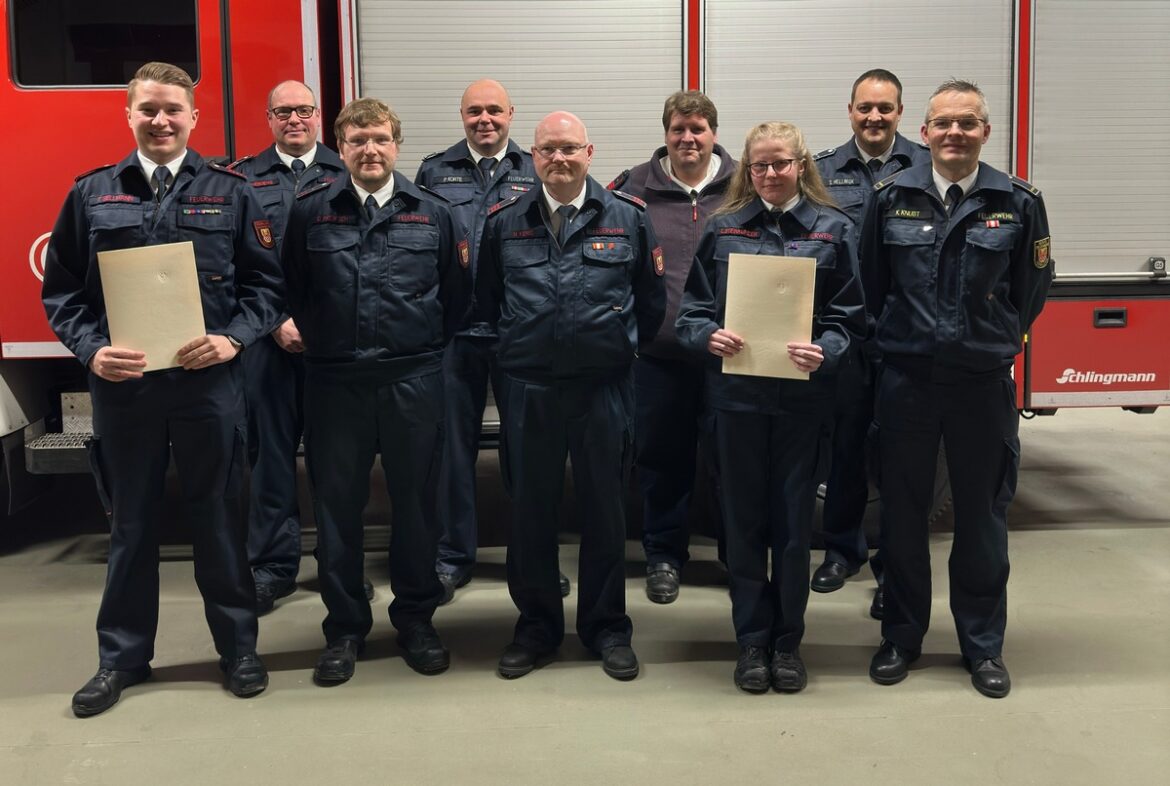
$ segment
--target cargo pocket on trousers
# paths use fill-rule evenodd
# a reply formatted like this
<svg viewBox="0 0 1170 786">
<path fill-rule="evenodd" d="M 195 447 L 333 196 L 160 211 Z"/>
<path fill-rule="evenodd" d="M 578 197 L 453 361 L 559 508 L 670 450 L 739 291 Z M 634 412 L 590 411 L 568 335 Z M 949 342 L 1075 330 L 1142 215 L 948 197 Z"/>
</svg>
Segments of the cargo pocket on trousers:
<svg viewBox="0 0 1170 786">
<path fill-rule="evenodd" d="M 91 472 L 94 478 L 99 500 L 108 519 L 112 517 L 112 506 L 108 491 L 102 464 L 100 438 L 95 436 L 87 439 L 85 445 Z"/>
<path fill-rule="evenodd" d="M 867 433 L 864 446 L 866 471 L 870 482 L 875 488 L 880 490 L 881 486 L 880 439 L 880 428 L 878 423 L 875 421 L 870 423 Z"/>
<path fill-rule="evenodd" d="M 234 430 L 234 439 L 231 452 L 231 457 L 227 467 L 227 475 L 225 483 L 224 496 L 228 499 L 233 499 L 239 496 L 243 485 L 244 467 L 247 461 L 247 437 L 246 426 L 237 425 Z"/>
<path fill-rule="evenodd" d="M 997 496 L 997 508 L 1004 511 L 1013 499 L 1016 491 L 1020 458 L 1020 442 L 1017 435 L 1004 438 L 1005 451 L 1003 475 Z"/>
</svg>

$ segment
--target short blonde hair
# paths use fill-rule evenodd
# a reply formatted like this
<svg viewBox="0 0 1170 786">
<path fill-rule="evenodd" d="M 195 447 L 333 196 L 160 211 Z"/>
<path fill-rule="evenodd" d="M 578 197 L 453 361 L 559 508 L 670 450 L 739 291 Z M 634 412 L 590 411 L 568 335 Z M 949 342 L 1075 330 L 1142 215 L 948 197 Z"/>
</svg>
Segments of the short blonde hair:
<svg viewBox="0 0 1170 786">
<path fill-rule="evenodd" d="M 127 107 L 131 106 L 134 92 L 139 83 L 143 82 L 152 81 L 160 84 L 178 86 L 185 90 L 191 107 L 195 107 L 194 94 L 194 83 L 189 74 L 182 68 L 168 63 L 153 61 L 145 64 L 140 67 L 128 84 L 127 93 Z"/>
</svg>

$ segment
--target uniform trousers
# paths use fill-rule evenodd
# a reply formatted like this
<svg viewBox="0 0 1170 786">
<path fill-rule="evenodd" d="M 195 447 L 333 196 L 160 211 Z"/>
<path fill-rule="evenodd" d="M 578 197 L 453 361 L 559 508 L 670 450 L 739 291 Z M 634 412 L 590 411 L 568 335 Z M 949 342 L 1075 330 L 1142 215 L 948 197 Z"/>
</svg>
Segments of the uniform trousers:
<svg viewBox="0 0 1170 786">
<path fill-rule="evenodd" d="M 720 467 L 729 587 L 736 640 L 740 646 L 774 647 L 777 651 L 792 652 L 800 645 L 804 630 L 804 617 L 809 591 L 809 544 L 815 505 L 816 472 L 819 453 L 822 418 L 812 412 L 789 412 L 782 414 L 763 414 L 719 409 L 715 414 L 714 438 Z"/>
<path fill-rule="evenodd" d="M 624 500 L 633 451 L 633 384 L 628 372 L 615 378 L 542 382 L 525 381 L 504 373 L 503 381 L 505 406 L 501 444 L 501 466 L 506 486 L 513 501 L 513 527 L 507 555 L 508 590 L 520 613 L 513 638 L 516 643 L 541 651 L 557 648 L 564 637 L 564 609 L 559 587 L 558 548 L 558 510 L 563 493 L 566 458 L 570 459 L 581 525 L 577 603 L 577 631 L 583 644 L 593 652 L 630 643 L 633 628 L 625 607 L 624 547 L 626 526 Z"/>
<path fill-rule="evenodd" d="M 882 624 L 882 637 L 908 650 L 919 650 L 929 626 L 931 607 L 931 578 L 928 522 L 940 438 L 945 446 L 954 507 L 954 532 L 949 561 L 950 602 L 962 654 L 972 660 L 1000 656 L 1006 624 L 1008 561 L 1006 511 L 1015 491 L 1019 464 L 1018 415 L 1015 405 L 1015 385 L 1005 369 L 1002 373 L 937 382 L 929 380 L 929 374 L 910 372 L 887 364 L 879 376 L 875 409 L 882 492 L 882 552 L 885 565 L 885 612 Z"/>
<path fill-rule="evenodd" d="M 502 410 L 499 379 L 495 361 L 497 339 L 493 337 L 465 336 L 456 335 L 444 351 L 443 372 L 446 395 L 446 441 L 441 473 L 439 501 L 439 520 L 443 529 L 439 542 L 436 569 L 460 579 L 469 574 L 475 565 L 478 539 L 476 491 L 476 465 L 489 380 L 498 406 Z"/>
<path fill-rule="evenodd" d="M 317 554 L 322 598 L 328 611 L 322 627 L 327 643 L 343 638 L 363 640 L 372 627 L 372 613 L 363 588 L 364 553 L 362 513 L 369 499 L 370 471 L 380 445 L 381 461 L 393 513 L 389 549 L 390 583 L 394 598 L 389 608 L 390 620 L 399 632 L 430 621 L 443 592 L 434 568 L 439 529 L 435 508 L 443 435 L 443 383 L 438 369 L 406 379 L 386 379 L 382 370 L 325 370 L 306 363 L 305 398 L 305 430 L 306 462 L 318 528 Z"/>
<path fill-rule="evenodd" d="M 287 352 L 266 335 L 249 347 L 243 355 L 248 413 L 248 441 L 251 470 L 248 523 L 248 558 L 257 582 L 282 583 L 295 581 L 298 574 L 301 552 L 300 519 L 297 497 L 297 456 L 303 425 L 303 359 L 300 354 Z"/>
<path fill-rule="evenodd" d="M 873 418 L 874 386 L 869 362 L 856 353 L 848 363 L 843 363 L 837 379 L 830 467 L 823 509 L 822 527 L 826 561 L 845 565 L 851 570 L 859 569 L 868 561 L 879 584 L 882 580 L 880 550 L 871 559 L 863 524 L 869 493 L 866 460 L 866 440 Z"/>
<path fill-rule="evenodd" d="M 191 525 L 195 577 L 217 653 L 230 660 L 255 651 L 257 634 L 254 586 L 246 555 L 242 484 L 246 449 L 243 380 L 238 360 L 197 371 L 174 370 L 150 373 L 141 379 L 112 384 L 90 373 L 89 382 L 94 411 L 90 459 L 102 500 L 110 516 L 111 532 L 106 584 L 97 620 L 100 667 L 125 671 L 145 665 L 153 658 L 159 608 L 159 535 L 169 517 L 164 497 L 167 470 L 173 455 L 180 485 L 183 510 Z"/>
<path fill-rule="evenodd" d="M 634 372 L 636 393 L 636 469 L 643 502 L 643 545 L 647 564 L 667 563 L 680 570 L 688 560 L 688 518 L 695 481 L 697 452 L 700 440 L 705 438 L 704 369 L 692 362 L 641 355 L 635 362 Z"/>
</svg>

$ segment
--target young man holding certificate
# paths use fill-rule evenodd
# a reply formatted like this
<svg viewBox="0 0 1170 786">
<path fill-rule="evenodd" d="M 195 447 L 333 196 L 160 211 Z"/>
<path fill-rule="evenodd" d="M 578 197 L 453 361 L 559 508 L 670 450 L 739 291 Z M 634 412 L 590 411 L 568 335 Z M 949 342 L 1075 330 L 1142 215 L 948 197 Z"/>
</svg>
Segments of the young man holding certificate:
<svg viewBox="0 0 1170 786">
<path fill-rule="evenodd" d="M 751 693 L 800 691 L 808 681 L 799 650 L 809 589 L 809 541 L 815 502 L 815 469 L 823 420 L 830 414 L 833 395 L 832 373 L 850 343 L 864 336 L 865 322 L 852 222 L 832 205 L 798 127 L 773 121 L 751 128 L 725 201 L 705 227 L 685 289 L 676 328 L 682 346 L 708 357 L 708 397 L 714 412 L 714 442 L 720 470 L 728 572 L 734 624 L 740 654 L 734 674 L 736 687 Z M 728 317 L 750 322 L 770 315 L 758 313 L 728 313 L 729 273 L 739 274 L 729 257 L 734 254 L 814 258 L 811 325 L 804 321 L 806 339 L 787 341 L 777 370 L 730 373 L 719 366 L 743 352 L 755 364 L 772 331 L 742 334 L 726 328 Z M 778 285 L 774 311 L 791 306 Z M 772 551 L 772 574 L 768 574 L 768 550 Z M 759 299 L 749 290 L 747 300 Z"/>
<path fill-rule="evenodd" d="M 238 352 L 275 327 L 280 273 L 270 227 L 245 178 L 207 162 L 186 144 L 198 118 L 191 77 L 179 67 L 148 62 L 129 83 L 126 114 L 138 148 L 123 160 L 80 176 L 68 194 L 49 243 L 42 296 L 50 323 L 61 340 L 88 369 L 94 416 L 90 456 L 99 492 L 112 521 L 107 580 L 98 616 L 99 670 L 73 697 L 72 709 L 80 718 L 100 714 L 117 702 L 123 689 L 150 677 L 158 615 L 158 535 L 168 516 L 164 508 L 164 480 L 172 454 L 179 474 L 185 511 L 192 523 L 195 574 L 227 686 L 236 696 L 254 696 L 266 688 L 269 676 L 255 652 L 257 631 L 254 586 L 246 555 L 241 499 L 245 418 Z M 159 363 L 135 346 L 113 346 L 97 253 L 185 242 L 193 244 L 204 330 Z"/>
</svg>

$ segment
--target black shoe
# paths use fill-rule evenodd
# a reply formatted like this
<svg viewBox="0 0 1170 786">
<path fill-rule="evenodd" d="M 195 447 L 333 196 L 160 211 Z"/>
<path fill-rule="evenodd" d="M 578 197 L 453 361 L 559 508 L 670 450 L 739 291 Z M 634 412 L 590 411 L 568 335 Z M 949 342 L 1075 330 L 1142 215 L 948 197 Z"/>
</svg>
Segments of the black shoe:
<svg viewBox="0 0 1170 786">
<path fill-rule="evenodd" d="M 363 588 L 365 596 L 368 602 L 372 602 L 375 596 L 375 592 L 373 584 L 369 578 L 363 575 Z"/>
<path fill-rule="evenodd" d="M 129 670 L 116 670 L 100 668 L 92 678 L 72 696 L 72 712 L 79 718 L 89 717 L 102 713 L 117 703 L 123 689 L 141 683 L 150 677 L 152 671 L 148 663 L 140 667 Z"/>
<path fill-rule="evenodd" d="M 869 611 L 871 618 L 878 620 L 882 620 L 884 615 L 884 587 L 879 585 L 874 594 Z"/>
<path fill-rule="evenodd" d="M 340 684 L 346 682 L 353 676 L 356 662 L 363 648 L 363 643 L 357 640 L 348 638 L 341 638 L 329 644 L 321 654 L 314 669 L 314 680 L 318 685 L 327 686 Z"/>
<path fill-rule="evenodd" d="M 859 569 L 850 567 L 838 562 L 825 560 L 815 571 L 810 582 L 810 588 L 814 591 L 822 593 L 832 592 L 842 588 L 847 578 L 857 573 Z"/>
<path fill-rule="evenodd" d="M 639 663 L 632 647 L 625 645 L 617 645 L 604 648 L 601 653 L 603 670 L 606 674 L 615 679 L 625 681 L 634 679 L 639 674 Z"/>
<path fill-rule="evenodd" d="M 421 674 L 428 675 L 438 674 L 448 669 L 450 662 L 449 652 L 443 645 L 440 638 L 432 624 L 428 622 L 415 625 L 398 634 L 397 642 L 403 653 L 403 658 L 410 667 Z"/>
<path fill-rule="evenodd" d="M 971 680 L 973 685 L 978 692 L 990 698 L 1002 698 L 1007 696 L 1011 688 L 1010 676 L 1001 657 L 978 659 L 974 664 L 967 658 L 963 659 L 964 665 L 971 674 Z"/>
<path fill-rule="evenodd" d="M 677 568 L 669 563 L 663 562 L 647 566 L 646 592 L 648 597 L 652 602 L 660 604 L 669 604 L 675 601 L 679 594 L 679 572 Z"/>
<path fill-rule="evenodd" d="M 256 614 L 261 615 L 266 614 L 272 611 L 276 600 L 291 595 L 296 589 L 295 581 L 257 581 L 255 585 L 256 599 Z"/>
<path fill-rule="evenodd" d="M 517 643 L 511 643 L 506 648 L 499 661 L 498 672 L 502 678 L 512 679 L 524 676 L 542 664 L 553 655 L 554 650 L 539 650 Z"/>
<path fill-rule="evenodd" d="M 907 676 L 909 664 L 918 659 L 920 652 L 907 650 L 884 638 L 879 648 L 872 658 L 869 669 L 869 675 L 873 681 L 883 685 L 892 685 L 902 681 Z"/>
<path fill-rule="evenodd" d="M 224 658 L 220 659 L 219 666 L 225 675 L 225 687 L 237 697 L 246 698 L 257 695 L 265 690 L 269 682 L 268 671 L 256 653 L 249 653 L 240 656 L 230 662 Z"/>
<path fill-rule="evenodd" d="M 794 693 L 803 690 L 807 684 L 807 672 L 798 650 L 790 652 L 775 651 L 772 657 L 769 670 L 769 675 L 771 687 L 778 692 Z"/>
<path fill-rule="evenodd" d="M 571 591 L 571 586 L 569 578 L 562 572 L 559 575 L 559 586 L 562 599 L 563 597 L 568 597 Z"/>
<path fill-rule="evenodd" d="M 438 571 L 437 575 L 443 589 L 443 594 L 439 604 L 440 606 L 445 605 L 453 600 L 456 590 L 468 584 L 471 578 L 470 573 L 459 574 L 454 572 L 442 571 Z"/>
<path fill-rule="evenodd" d="M 763 647 L 749 645 L 741 647 L 734 674 L 734 681 L 737 688 L 746 692 L 754 694 L 761 694 L 767 692 L 770 688 L 767 652 Z"/>
</svg>

